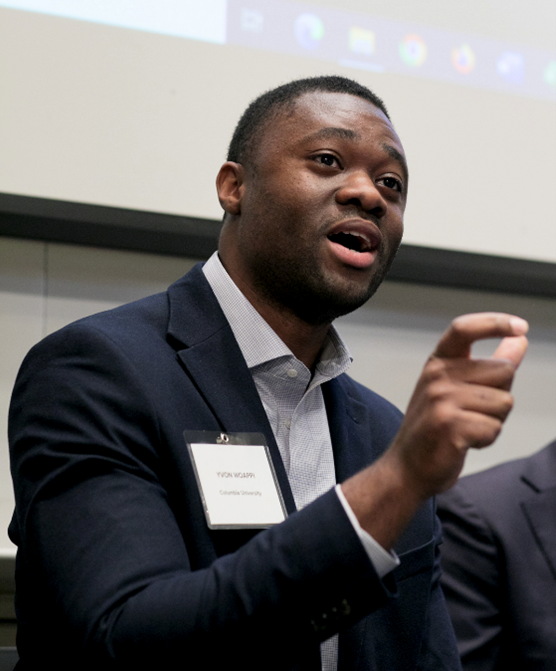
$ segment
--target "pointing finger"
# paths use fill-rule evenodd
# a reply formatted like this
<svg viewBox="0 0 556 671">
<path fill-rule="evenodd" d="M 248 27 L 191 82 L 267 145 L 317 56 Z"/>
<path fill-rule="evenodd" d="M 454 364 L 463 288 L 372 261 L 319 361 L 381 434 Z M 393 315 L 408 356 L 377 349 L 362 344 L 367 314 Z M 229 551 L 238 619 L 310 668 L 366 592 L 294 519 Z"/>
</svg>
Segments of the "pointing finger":
<svg viewBox="0 0 556 671">
<path fill-rule="evenodd" d="M 472 344 L 477 340 L 495 337 L 510 337 L 523 336 L 528 330 L 528 323 L 519 317 L 503 313 L 479 313 L 464 315 L 455 319 L 440 340 L 433 355 L 442 358 L 469 357 Z"/>
</svg>

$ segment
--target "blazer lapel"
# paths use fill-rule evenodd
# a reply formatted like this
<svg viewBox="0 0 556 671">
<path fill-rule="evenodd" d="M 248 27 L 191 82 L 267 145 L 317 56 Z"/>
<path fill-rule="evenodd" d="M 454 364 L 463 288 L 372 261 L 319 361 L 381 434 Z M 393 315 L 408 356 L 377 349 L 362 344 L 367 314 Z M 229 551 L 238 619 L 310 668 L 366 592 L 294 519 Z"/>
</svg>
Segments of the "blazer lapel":
<svg viewBox="0 0 556 671">
<path fill-rule="evenodd" d="M 553 577 L 556 581 L 556 535 L 554 532 L 554 521 L 556 518 L 556 487 L 539 493 L 530 499 L 521 503 L 522 508 L 526 518 L 548 564 Z"/>
<path fill-rule="evenodd" d="M 171 286 L 168 291 L 170 314 L 167 337 L 177 350 L 177 355 L 182 365 L 195 384 L 200 394 L 211 409 L 221 430 L 232 432 L 259 432 L 265 435 L 288 513 L 294 512 L 296 508 L 287 477 L 274 436 L 251 375 L 232 331 L 205 277 L 199 264 L 183 278 Z"/>
<path fill-rule="evenodd" d="M 556 441 L 555 441 L 528 460 L 521 479 L 536 493 L 521 502 L 521 507 L 536 540 L 539 545 L 554 578 L 556 581 L 556 535 L 554 531 L 554 520 L 556 516 Z"/>
<path fill-rule="evenodd" d="M 323 391 L 327 412 L 333 449 L 336 474 L 336 482 L 340 483 L 369 465 L 378 455 L 374 454 L 368 415 L 368 408 L 362 403 L 350 396 L 344 380 L 340 377 L 332 380 L 323 387 Z"/>
<path fill-rule="evenodd" d="M 368 410 L 365 405 L 350 396 L 341 378 L 336 378 L 325 385 L 323 389 L 333 449 L 336 474 L 336 481 L 340 483 L 369 465 L 378 455 L 374 454 L 368 420 Z M 366 617 L 348 629 L 340 633 L 339 640 L 338 671 L 353 671 L 360 664 L 367 623 Z"/>
</svg>

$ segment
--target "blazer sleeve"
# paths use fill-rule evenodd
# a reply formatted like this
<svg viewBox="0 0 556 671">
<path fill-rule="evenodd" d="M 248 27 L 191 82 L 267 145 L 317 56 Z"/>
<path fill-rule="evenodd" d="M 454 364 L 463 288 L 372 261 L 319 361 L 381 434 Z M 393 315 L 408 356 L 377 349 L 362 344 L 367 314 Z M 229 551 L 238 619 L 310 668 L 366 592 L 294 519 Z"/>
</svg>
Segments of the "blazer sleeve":
<svg viewBox="0 0 556 671">
<path fill-rule="evenodd" d="M 455 631 L 464 671 L 491 671 L 495 669 L 500 650 L 500 642 L 502 630 L 502 599 L 497 544 L 492 530 L 476 506 L 466 495 L 460 484 L 456 484 L 452 489 L 438 497 L 438 512 L 443 526 L 444 542 L 442 548 L 442 585 Z"/>
<path fill-rule="evenodd" d="M 137 363 L 102 331 L 78 324 L 59 332 L 32 350 L 22 367 L 13 395 L 9 433 L 16 508 L 10 535 L 19 546 L 17 607 L 20 621 L 19 645 L 24 657 L 39 662 L 55 654 L 58 668 L 184 668 L 219 668 L 266 669 L 290 668 L 321 641 L 387 603 L 391 596 L 374 571 L 335 493 L 331 491 L 281 524 L 256 535 L 237 551 L 214 559 L 205 566 L 192 568 L 195 555 L 206 551 L 193 529 L 178 524 L 162 462 L 168 459 L 160 403 L 152 396 L 149 381 L 139 377 Z"/>
</svg>

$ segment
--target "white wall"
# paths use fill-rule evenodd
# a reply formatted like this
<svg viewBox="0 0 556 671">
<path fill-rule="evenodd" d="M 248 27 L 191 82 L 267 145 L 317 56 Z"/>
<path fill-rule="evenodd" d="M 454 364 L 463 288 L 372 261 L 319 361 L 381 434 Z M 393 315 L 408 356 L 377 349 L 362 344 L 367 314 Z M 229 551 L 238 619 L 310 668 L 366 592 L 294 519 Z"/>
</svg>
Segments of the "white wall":
<svg viewBox="0 0 556 671">
<path fill-rule="evenodd" d="M 532 453 L 556 437 L 556 300 L 392 282 L 386 282 L 366 306 L 340 320 L 340 331 L 347 341 L 354 357 L 351 373 L 353 377 L 389 399 L 399 407 L 405 409 L 423 365 L 450 321 L 460 314 L 483 311 L 501 311 L 519 315 L 528 320 L 530 324 L 528 353 L 517 375 L 512 389 L 515 399 L 515 406 L 501 435 L 493 446 L 482 450 L 470 450 L 463 473 L 481 470 L 500 462 Z M 472 353 L 479 356 L 490 356 L 495 348 L 495 341 L 476 343 Z"/>
<path fill-rule="evenodd" d="M 355 359 L 351 372 L 354 377 L 404 408 L 423 364 L 450 319 L 461 313 L 492 309 L 517 313 L 531 321 L 531 347 L 514 387 L 516 407 L 503 434 L 492 448 L 470 454 L 466 470 L 477 470 L 506 459 L 531 453 L 556 437 L 556 300 L 551 300 L 387 282 L 369 304 L 338 322 Z M 13 505 L 12 487 L 9 474 L 6 421 L 10 393 L 21 360 L 32 345 L 47 334 L 80 317 L 162 290 L 189 269 L 193 263 L 187 259 L 12 239 L 0 237 L 0 554 L 13 551 L 6 532 Z M 487 343 L 487 352 L 493 347 Z"/>
</svg>

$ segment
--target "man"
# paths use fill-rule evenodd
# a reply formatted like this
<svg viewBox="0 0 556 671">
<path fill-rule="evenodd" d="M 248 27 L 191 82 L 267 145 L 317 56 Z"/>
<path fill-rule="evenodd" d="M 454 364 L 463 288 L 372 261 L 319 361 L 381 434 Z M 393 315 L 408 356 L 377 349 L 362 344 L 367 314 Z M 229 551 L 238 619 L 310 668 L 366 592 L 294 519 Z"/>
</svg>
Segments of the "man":
<svg viewBox="0 0 556 671">
<path fill-rule="evenodd" d="M 506 314 L 469 315 L 454 321 L 425 367 L 403 423 L 396 408 L 344 375 L 350 357 L 330 322 L 365 302 L 381 283 L 400 243 L 408 180 L 404 151 L 379 98 L 362 86 L 337 76 L 296 81 L 263 95 L 248 108 L 234 132 L 228 159 L 217 176 L 217 191 L 225 214 L 218 254 L 170 287 L 168 292 L 73 324 L 39 344 L 24 363 L 13 394 L 10 435 L 17 508 L 10 534 L 18 546 L 19 648 L 27 670 L 56 657 L 57 668 L 158 668 L 336 670 L 455 669 L 460 664 L 438 581 L 439 531 L 430 497 L 455 482 L 468 447 L 491 444 L 511 407 L 510 383 L 526 346 L 526 322 Z M 212 529 L 207 525 L 199 485 L 182 432 L 201 431 L 265 435 L 289 518 L 264 531 Z M 483 336 L 504 338 L 493 360 L 470 360 L 470 343 Z"/>
<path fill-rule="evenodd" d="M 442 554 L 443 584 L 465 671 L 496 671 L 513 668 L 535 671 L 554 671 L 556 664 L 556 440 L 542 450 L 527 458 L 512 461 L 461 479 L 453 489 L 439 497 L 439 514 L 443 523 L 445 542 Z"/>
</svg>

